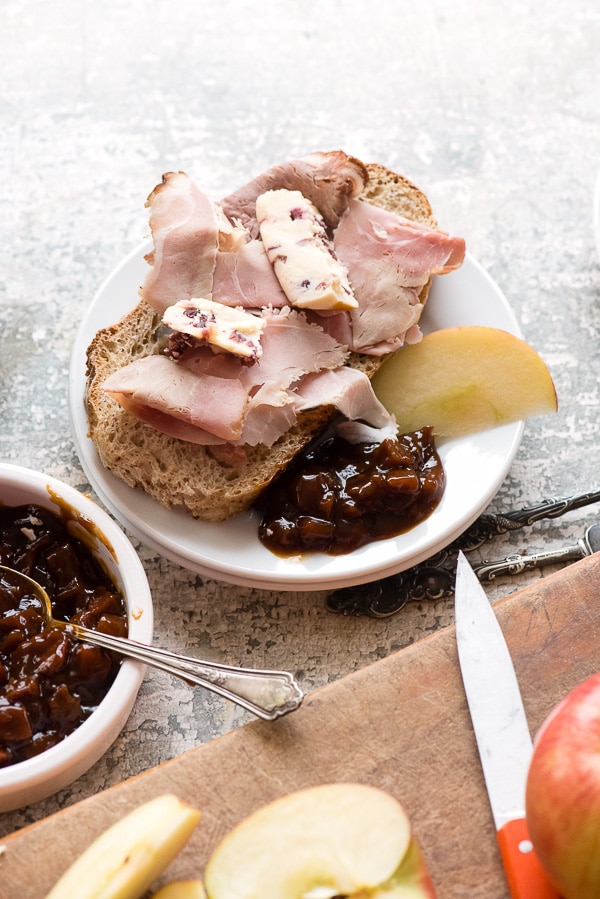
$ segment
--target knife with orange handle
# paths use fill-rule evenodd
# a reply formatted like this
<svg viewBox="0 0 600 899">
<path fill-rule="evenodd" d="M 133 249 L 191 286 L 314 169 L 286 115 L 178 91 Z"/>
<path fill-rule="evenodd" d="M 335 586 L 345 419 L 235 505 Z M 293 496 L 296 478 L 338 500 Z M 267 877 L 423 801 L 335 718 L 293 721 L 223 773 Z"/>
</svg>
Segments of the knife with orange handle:
<svg viewBox="0 0 600 899">
<path fill-rule="evenodd" d="M 458 556 L 455 591 L 455 619 L 458 656 L 466 695 L 482 766 L 502 860 L 512 899 L 561 899 L 550 882 L 536 855 L 530 840 L 525 819 L 525 788 L 532 752 L 532 741 L 513 663 L 496 615 L 476 575 L 462 552 Z"/>
</svg>

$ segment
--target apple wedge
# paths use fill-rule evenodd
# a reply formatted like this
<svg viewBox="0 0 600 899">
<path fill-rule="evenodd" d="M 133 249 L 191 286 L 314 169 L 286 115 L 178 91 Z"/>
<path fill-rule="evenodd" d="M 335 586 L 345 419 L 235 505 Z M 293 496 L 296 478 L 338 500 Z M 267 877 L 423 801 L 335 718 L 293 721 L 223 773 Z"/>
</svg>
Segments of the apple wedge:
<svg viewBox="0 0 600 899">
<path fill-rule="evenodd" d="M 187 881 L 173 881 L 166 884 L 153 894 L 152 899 L 206 899 L 206 894 L 202 882 L 198 880 L 189 880 Z"/>
<path fill-rule="evenodd" d="M 165 794 L 138 806 L 101 833 L 84 851 L 63 875 L 45 899 L 139 899 L 159 874 L 167 867 L 190 837 L 200 818 L 200 812 L 171 794 Z"/>
<path fill-rule="evenodd" d="M 206 866 L 204 881 L 208 899 L 309 899 L 331 899 L 337 897 L 424 899 L 432 899 L 435 895 L 424 859 L 412 835 L 409 819 L 399 803 L 387 793 L 370 786 L 351 783 L 338 783 L 309 788 L 285 796 L 259 809 L 230 831 L 215 849 Z"/>
<path fill-rule="evenodd" d="M 456 326 L 426 334 L 419 343 L 405 346 L 387 360 L 371 381 L 376 394 L 386 408 L 395 415 L 400 433 L 409 433 L 430 425 L 437 437 L 457 437 L 489 429 L 503 424 L 557 411 L 556 390 L 548 368 L 537 352 L 525 341 L 504 330 L 483 326 Z"/>
</svg>

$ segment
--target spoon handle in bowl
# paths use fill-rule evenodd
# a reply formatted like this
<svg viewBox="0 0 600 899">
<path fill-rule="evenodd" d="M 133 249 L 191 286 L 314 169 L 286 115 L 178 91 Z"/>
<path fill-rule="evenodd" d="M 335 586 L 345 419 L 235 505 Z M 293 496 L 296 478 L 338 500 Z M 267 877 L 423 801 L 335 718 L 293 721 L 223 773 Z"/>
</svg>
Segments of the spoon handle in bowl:
<svg viewBox="0 0 600 899">
<path fill-rule="evenodd" d="M 284 671 L 251 669 L 225 665 L 196 659 L 127 639 L 104 634 L 72 623 L 58 622 L 60 626 L 80 639 L 145 663 L 223 696 L 265 720 L 272 720 L 298 708 L 303 698 L 303 693 L 292 674 Z"/>
</svg>

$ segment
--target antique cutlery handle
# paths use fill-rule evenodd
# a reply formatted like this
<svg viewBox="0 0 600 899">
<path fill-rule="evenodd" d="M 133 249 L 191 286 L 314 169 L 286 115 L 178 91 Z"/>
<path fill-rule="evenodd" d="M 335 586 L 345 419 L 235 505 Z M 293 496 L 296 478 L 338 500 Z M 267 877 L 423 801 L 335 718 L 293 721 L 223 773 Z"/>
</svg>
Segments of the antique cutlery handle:
<svg viewBox="0 0 600 899">
<path fill-rule="evenodd" d="M 494 561 L 486 561 L 472 567 L 480 581 L 490 581 L 498 576 L 519 574 L 523 571 L 552 564 L 567 563 L 579 560 L 589 554 L 581 540 L 577 544 L 557 550 L 531 554 L 512 554 L 503 559 Z"/>
<path fill-rule="evenodd" d="M 375 617 L 389 617 L 402 609 L 409 601 L 434 600 L 453 594 L 457 554 L 459 550 L 467 552 L 477 548 L 491 538 L 532 524 L 539 520 L 560 517 L 568 512 L 600 501 L 600 490 L 574 494 L 566 497 L 541 501 L 535 505 L 502 514 L 484 513 L 454 541 L 431 558 L 395 575 L 351 587 L 340 588 L 328 595 L 326 602 L 329 610 L 340 614 Z M 503 565 L 503 570 L 495 569 L 490 578 L 502 573 L 514 574 L 537 565 L 578 559 L 582 555 L 574 548 L 558 551 L 561 557 L 553 556 L 545 562 L 535 562 L 533 556 L 528 556 L 526 565 L 518 567 L 512 556 L 508 570 L 509 560 L 485 563 L 490 566 Z"/>
<path fill-rule="evenodd" d="M 478 547 L 487 540 L 497 535 L 501 535 L 513 530 L 532 525 L 537 521 L 549 518 L 557 518 L 571 511 L 596 502 L 600 502 L 600 491 L 588 491 L 561 498 L 544 500 L 535 505 L 503 514 L 485 513 L 478 517 L 474 523 L 446 548 L 448 553 L 458 549 L 469 551 Z"/>
<path fill-rule="evenodd" d="M 423 563 L 393 576 L 353 588 L 343 588 L 330 595 L 327 600 L 329 609 L 339 613 L 377 617 L 388 617 L 400 610 L 410 601 L 435 601 L 453 594 L 456 570 L 456 561 L 454 557 L 449 565 Z M 526 570 L 551 564 L 566 563 L 578 560 L 590 554 L 591 550 L 582 539 L 577 544 L 562 549 L 528 555 L 516 553 L 499 560 L 485 561 L 472 567 L 480 581 L 490 581 L 501 575 L 517 575 Z"/>
</svg>

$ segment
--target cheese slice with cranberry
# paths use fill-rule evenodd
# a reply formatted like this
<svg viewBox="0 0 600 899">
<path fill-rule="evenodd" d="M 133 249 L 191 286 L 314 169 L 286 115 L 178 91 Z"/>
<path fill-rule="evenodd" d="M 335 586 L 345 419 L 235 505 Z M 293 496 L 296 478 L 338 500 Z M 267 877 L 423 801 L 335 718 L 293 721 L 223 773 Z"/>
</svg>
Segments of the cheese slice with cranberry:
<svg viewBox="0 0 600 899">
<path fill-rule="evenodd" d="M 230 307 L 203 297 L 180 301 L 164 310 L 162 322 L 174 331 L 191 337 L 200 342 L 208 344 L 215 348 L 255 362 L 262 354 L 260 339 L 262 332 L 266 326 L 266 320 L 236 307 Z"/>
<path fill-rule="evenodd" d="M 256 203 L 256 216 L 262 241 L 277 278 L 291 305 L 304 309 L 339 310 L 352 309 L 358 306 L 349 283 L 346 269 L 335 256 L 332 243 L 327 236 L 323 220 L 317 208 L 298 191 L 282 189 L 268 191 L 258 196 Z"/>
</svg>

